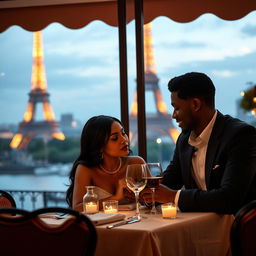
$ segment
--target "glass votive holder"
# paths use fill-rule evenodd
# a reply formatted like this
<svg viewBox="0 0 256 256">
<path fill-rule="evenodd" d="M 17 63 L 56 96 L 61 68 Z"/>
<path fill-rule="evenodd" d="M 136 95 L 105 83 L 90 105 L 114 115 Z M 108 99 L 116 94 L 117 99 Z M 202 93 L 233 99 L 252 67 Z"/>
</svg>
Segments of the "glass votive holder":
<svg viewBox="0 0 256 256">
<path fill-rule="evenodd" d="M 162 215 L 164 219 L 175 219 L 177 215 L 177 208 L 175 204 L 176 203 L 166 203 L 161 205 Z"/>
<path fill-rule="evenodd" d="M 86 186 L 86 189 L 87 191 L 83 198 L 83 209 L 85 214 L 93 214 L 98 213 L 99 209 L 99 203 L 98 196 L 95 192 L 94 190 L 95 186 Z"/>
<path fill-rule="evenodd" d="M 103 201 L 103 207 L 104 213 L 117 213 L 118 211 L 118 201 L 116 200 L 106 200 L 108 201 Z"/>
</svg>

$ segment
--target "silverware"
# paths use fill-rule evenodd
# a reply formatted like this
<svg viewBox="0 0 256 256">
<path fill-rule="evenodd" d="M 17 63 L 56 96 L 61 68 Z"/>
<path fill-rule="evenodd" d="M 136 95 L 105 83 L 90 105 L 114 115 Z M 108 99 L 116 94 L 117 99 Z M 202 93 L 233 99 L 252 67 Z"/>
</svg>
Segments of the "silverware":
<svg viewBox="0 0 256 256">
<path fill-rule="evenodd" d="M 107 228 L 110 229 L 123 225 L 130 224 L 137 222 L 138 222 L 142 219 L 138 218 L 134 218 L 130 220 L 126 220 L 116 223 L 117 224 L 108 225 Z"/>
<path fill-rule="evenodd" d="M 62 214 L 56 215 L 56 219 L 65 219 L 68 215 L 69 214 L 63 213 Z"/>
</svg>

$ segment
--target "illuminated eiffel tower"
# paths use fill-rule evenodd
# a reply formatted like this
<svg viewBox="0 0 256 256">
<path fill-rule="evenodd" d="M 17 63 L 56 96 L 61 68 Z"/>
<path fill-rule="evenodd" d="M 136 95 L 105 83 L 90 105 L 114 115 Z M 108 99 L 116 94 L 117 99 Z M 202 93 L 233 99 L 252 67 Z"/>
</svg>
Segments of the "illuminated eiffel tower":
<svg viewBox="0 0 256 256">
<path fill-rule="evenodd" d="M 33 137 L 40 135 L 42 135 L 47 139 L 51 138 L 55 138 L 60 140 L 64 140 L 65 138 L 64 134 L 59 130 L 59 123 L 55 121 L 54 114 L 49 101 L 49 94 L 47 91 L 47 85 L 44 65 L 43 58 L 43 52 L 42 35 L 40 31 L 38 31 L 33 33 L 34 37 L 33 44 L 33 65 L 32 69 L 31 90 L 29 94 L 29 100 L 26 111 L 24 115 L 23 121 L 19 123 L 19 127 L 18 131 L 14 136 L 10 144 L 10 148 L 15 148 L 21 150 L 26 148 Z M 43 105 L 43 113 L 44 121 L 36 121 L 35 118 L 36 111 L 36 107 L 39 102 Z"/>
<path fill-rule="evenodd" d="M 158 84 L 159 80 L 157 76 L 155 67 L 153 51 L 152 40 L 151 27 L 151 23 L 147 23 L 149 24 L 144 25 L 144 43 L 145 65 L 145 91 L 153 92 L 155 107 L 156 105 L 156 113 L 152 114 L 146 113 L 146 126 L 147 138 L 156 139 L 160 137 L 169 137 L 175 144 L 180 131 L 176 129 L 172 122 L 172 115 L 168 114 L 165 102 L 163 100 L 161 92 Z M 131 145 L 134 145 L 137 140 L 137 94 L 135 91 L 134 99 L 132 103 L 130 117 L 130 135 Z M 147 111 L 147 105 L 146 108 Z"/>
</svg>

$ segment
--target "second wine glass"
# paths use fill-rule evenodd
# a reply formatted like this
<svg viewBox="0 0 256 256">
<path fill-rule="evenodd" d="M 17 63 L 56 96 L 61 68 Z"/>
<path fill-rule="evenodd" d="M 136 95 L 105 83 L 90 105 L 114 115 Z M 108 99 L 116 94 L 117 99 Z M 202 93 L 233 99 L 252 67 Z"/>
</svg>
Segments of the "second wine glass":
<svg viewBox="0 0 256 256">
<path fill-rule="evenodd" d="M 140 218 L 139 205 L 139 193 L 145 188 L 147 181 L 145 178 L 147 175 L 146 176 L 146 171 L 142 164 L 133 164 L 127 166 L 126 175 L 126 183 L 129 189 L 133 191 L 135 195 L 136 203 L 136 215 L 139 219 Z"/>
<path fill-rule="evenodd" d="M 148 213 L 152 214 L 156 214 L 157 212 L 157 210 L 155 204 L 155 190 L 160 184 L 161 183 L 163 174 L 161 164 L 159 163 L 147 163 L 143 165 L 144 170 L 145 168 L 147 183 L 147 187 L 151 189 L 152 195 L 152 207 L 150 212 Z"/>
</svg>

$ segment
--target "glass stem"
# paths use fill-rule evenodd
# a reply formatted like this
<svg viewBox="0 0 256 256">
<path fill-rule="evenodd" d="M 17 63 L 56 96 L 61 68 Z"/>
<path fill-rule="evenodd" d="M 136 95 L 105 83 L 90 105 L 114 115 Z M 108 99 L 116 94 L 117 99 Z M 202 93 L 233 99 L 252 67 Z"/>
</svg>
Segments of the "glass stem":
<svg viewBox="0 0 256 256">
<path fill-rule="evenodd" d="M 139 191 L 135 190 L 134 193 L 135 193 L 136 207 L 136 215 L 139 219 L 140 216 L 139 207 Z"/>
<path fill-rule="evenodd" d="M 152 207 L 151 212 L 152 214 L 156 214 L 157 210 L 156 212 L 155 201 L 155 188 L 151 188 L 152 194 Z"/>
</svg>

